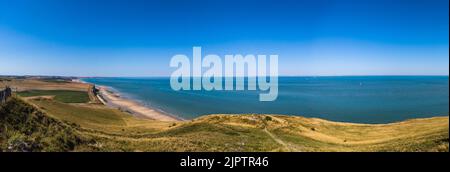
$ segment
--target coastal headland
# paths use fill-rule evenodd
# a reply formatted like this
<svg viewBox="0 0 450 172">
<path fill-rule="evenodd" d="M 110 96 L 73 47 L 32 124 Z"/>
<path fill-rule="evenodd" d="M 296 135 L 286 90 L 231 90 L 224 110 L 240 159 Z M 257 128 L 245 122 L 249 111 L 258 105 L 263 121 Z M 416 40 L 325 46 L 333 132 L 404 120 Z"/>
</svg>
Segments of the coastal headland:
<svg viewBox="0 0 450 172">
<path fill-rule="evenodd" d="M 7 85 L 13 89 L 14 93 L 12 97 L 0 106 L 0 123 L 12 130 L 0 130 L 1 139 L 0 148 L 5 151 L 182 151 L 206 151 L 210 152 L 237 151 L 328 152 L 333 151 L 342 152 L 355 151 L 359 152 L 386 151 L 391 152 L 404 151 L 408 152 L 417 151 L 449 151 L 449 121 L 448 116 L 407 120 L 400 122 L 385 124 L 360 124 L 328 121 L 323 119 L 271 114 L 257 115 L 251 114 L 227 115 L 217 114 L 204 116 L 190 120 L 181 120 L 127 99 L 104 87 L 98 87 L 97 96 L 93 96 L 91 84 L 66 80 L 57 80 L 37 78 L 10 78 L 0 81 L 0 87 Z M 45 131 L 36 133 L 24 133 L 20 131 Z M 38 127 L 33 130 L 24 130 L 30 127 Z M 106 105 L 97 99 L 103 99 Z M 34 145 L 29 147 L 25 145 Z"/>
</svg>

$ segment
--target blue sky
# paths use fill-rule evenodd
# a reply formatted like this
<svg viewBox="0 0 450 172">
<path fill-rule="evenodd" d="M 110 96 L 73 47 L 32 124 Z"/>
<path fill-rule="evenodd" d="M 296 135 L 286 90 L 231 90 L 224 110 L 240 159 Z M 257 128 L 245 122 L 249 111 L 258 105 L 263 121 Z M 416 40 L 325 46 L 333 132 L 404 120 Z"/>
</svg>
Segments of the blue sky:
<svg viewBox="0 0 450 172">
<path fill-rule="evenodd" d="M 449 0 L 306 0 L 302 1 L 234 0 L 187 1 L 111 0 L 0 0 L 0 75 L 60 75 L 83 76 L 168 76 L 174 69 L 169 67 L 170 58 L 174 55 L 182 53 L 191 56 L 192 46 L 202 46 L 204 54 L 279 54 L 279 70 L 281 75 L 449 75 Z"/>
</svg>

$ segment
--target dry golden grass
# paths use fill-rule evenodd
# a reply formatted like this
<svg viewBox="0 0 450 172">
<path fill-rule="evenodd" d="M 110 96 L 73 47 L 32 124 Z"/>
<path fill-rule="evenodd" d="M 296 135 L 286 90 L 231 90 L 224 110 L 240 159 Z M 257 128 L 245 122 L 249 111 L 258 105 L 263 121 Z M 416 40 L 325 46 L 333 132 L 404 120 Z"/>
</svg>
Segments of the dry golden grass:
<svg viewBox="0 0 450 172">
<path fill-rule="evenodd" d="M 420 151 L 448 151 L 448 117 L 439 117 L 409 120 L 403 122 L 388 124 L 358 124 L 334 122 L 318 119 L 291 116 L 269 115 L 209 115 L 189 121 L 177 122 L 166 122 L 136 118 L 126 113 L 100 105 L 86 104 L 66 104 L 47 99 L 29 100 L 29 101 L 53 117 L 80 126 L 80 133 L 97 140 L 101 151 L 309 151 Z"/>
</svg>

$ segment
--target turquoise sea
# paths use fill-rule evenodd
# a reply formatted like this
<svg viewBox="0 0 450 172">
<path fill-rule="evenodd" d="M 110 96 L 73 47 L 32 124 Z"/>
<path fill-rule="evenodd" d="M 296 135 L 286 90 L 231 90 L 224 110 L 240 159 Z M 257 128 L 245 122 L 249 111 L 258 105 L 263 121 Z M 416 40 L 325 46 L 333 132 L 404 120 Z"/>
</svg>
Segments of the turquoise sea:
<svg viewBox="0 0 450 172">
<path fill-rule="evenodd" d="M 344 76 L 340 77 L 279 77 L 279 91 L 277 100 L 270 102 L 259 102 L 259 91 L 175 91 L 170 88 L 169 78 L 164 77 L 144 78 L 84 78 L 83 81 L 100 85 L 111 87 L 121 95 L 138 101 L 145 105 L 185 119 L 190 119 L 208 114 L 232 114 L 241 113 L 297 115 L 308 117 L 314 117 L 337 121 L 364 123 L 385 123 L 399 121 L 406 119 L 449 115 L 449 76 Z"/>
</svg>

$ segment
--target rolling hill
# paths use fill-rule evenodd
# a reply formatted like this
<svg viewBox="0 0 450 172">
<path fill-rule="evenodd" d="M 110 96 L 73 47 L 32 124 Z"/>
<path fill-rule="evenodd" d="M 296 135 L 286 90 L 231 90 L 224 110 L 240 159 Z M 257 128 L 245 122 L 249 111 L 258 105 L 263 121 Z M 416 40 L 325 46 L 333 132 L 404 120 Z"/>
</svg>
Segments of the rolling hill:
<svg viewBox="0 0 450 172">
<path fill-rule="evenodd" d="M 26 99 L 16 96 L 0 107 L 0 148 L 4 151 L 148 151 L 152 152 L 181 151 L 223 151 L 244 152 L 262 151 L 266 152 L 277 151 L 325 152 L 370 151 L 449 151 L 449 121 L 448 117 L 439 117 L 409 120 L 401 122 L 388 124 L 358 124 L 335 122 L 320 119 L 277 115 L 209 115 L 189 121 L 175 122 L 164 122 L 133 117 L 127 113 L 98 104 L 77 104 L 61 102 L 50 97 L 39 97 L 32 99 Z"/>
</svg>

